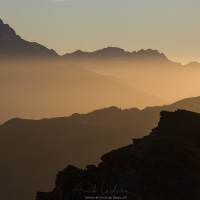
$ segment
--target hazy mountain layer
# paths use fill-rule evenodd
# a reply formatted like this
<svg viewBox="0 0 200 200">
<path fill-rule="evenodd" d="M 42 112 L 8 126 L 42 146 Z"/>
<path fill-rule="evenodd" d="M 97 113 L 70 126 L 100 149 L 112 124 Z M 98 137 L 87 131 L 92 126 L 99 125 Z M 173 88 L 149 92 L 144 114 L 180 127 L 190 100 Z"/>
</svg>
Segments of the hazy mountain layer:
<svg viewBox="0 0 200 200">
<path fill-rule="evenodd" d="M 0 107 L 1 112 L 0 123 L 4 122 L 9 119 L 16 117 L 24 118 L 39 119 L 44 117 L 65 116 L 77 112 L 82 113 L 104 107 L 115 106 L 123 108 L 133 107 L 143 108 L 147 106 L 162 105 L 166 102 L 152 95 L 135 89 L 124 84 L 119 80 L 113 77 L 103 75 L 86 70 L 76 65 L 72 65 L 68 66 L 64 65 L 53 64 L 49 61 L 44 62 L 29 62 L 18 62 L 6 64 L 0 67 L 0 90 L 1 92 Z"/>
<path fill-rule="evenodd" d="M 126 110 L 122 110 L 115 107 L 99 110 L 84 115 L 75 114 L 70 117 L 38 120 L 13 119 L 0 126 L 0 158 L 1 162 L 0 171 L 0 189 L 2 199 L 11 200 L 14 198 L 23 200 L 30 199 L 34 199 L 36 190 L 45 191 L 49 191 L 53 186 L 53 182 L 56 172 L 69 164 L 73 164 L 80 167 L 84 167 L 88 163 L 93 163 L 97 164 L 101 155 L 107 152 L 130 143 L 132 138 L 147 135 L 150 130 L 157 125 L 159 118 L 159 114 L 161 110 L 175 110 L 179 108 L 200 112 L 200 97 L 180 101 L 169 106 L 148 108 L 141 111 L 135 108 Z"/>
<path fill-rule="evenodd" d="M 38 193 L 36 200 L 60 200 L 85 199 L 89 197 L 95 197 L 99 196 L 106 197 L 118 197 L 134 200 L 163 200 L 167 199 L 176 200 L 195 200 L 200 198 L 200 161 L 200 114 L 179 110 L 173 113 L 165 111 L 161 112 L 161 118 L 157 128 L 153 129 L 149 135 L 141 139 L 134 140 L 133 144 L 108 153 L 101 157 L 102 162 L 97 167 L 90 165 L 87 166 L 87 171 L 70 166 L 59 172 L 56 178 L 55 188 L 52 192 L 46 193 Z"/>
<path fill-rule="evenodd" d="M 186 65 L 182 65 L 181 63 L 175 63 L 171 61 L 162 53 L 156 50 L 151 49 L 128 52 L 117 47 L 109 47 L 92 52 L 86 52 L 79 50 L 72 53 L 68 53 L 63 56 L 58 56 L 55 51 L 47 49 L 47 48 L 37 43 L 34 43 L 23 40 L 20 36 L 16 35 L 15 31 L 8 25 L 0 21 L 0 66 L 3 66 L 2 60 L 5 58 L 10 59 L 16 58 L 24 60 L 29 58 L 25 67 L 30 66 L 34 67 L 35 60 L 48 58 L 51 59 L 45 62 L 50 63 L 54 62 L 56 66 L 62 65 L 67 66 L 70 64 L 77 64 L 88 70 L 105 75 L 109 75 L 114 76 L 121 80 L 126 84 L 140 91 L 142 91 L 155 96 L 168 102 L 172 102 L 188 97 L 200 95 L 200 80 L 198 75 L 200 72 L 200 64 L 196 62 L 192 62 Z M 104 106 L 105 105 L 98 105 L 87 109 L 83 110 L 81 109 L 76 112 L 88 112 L 89 110 Z M 43 116 L 60 116 L 64 113 L 53 112 L 53 115 L 49 115 L 44 111 Z M 124 105 L 113 103 L 105 106 L 115 105 L 124 108 Z M 145 104 L 145 106 L 157 105 L 157 100 L 152 104 Z M 68 114 L 77 111 L 73 109 L 72 111 L 66 112 L 64 114 Z M 131 106 L 139 106 L 136 104 L 132 104 Z M 130 107 L 127 104 L 125 108 Z M 29 118 L 26 114 L 24 117 Z M 32 114 L 31 118 L 35 118 Z M 14 116 L 12 114 L 9 118 Z"/>
</svg>

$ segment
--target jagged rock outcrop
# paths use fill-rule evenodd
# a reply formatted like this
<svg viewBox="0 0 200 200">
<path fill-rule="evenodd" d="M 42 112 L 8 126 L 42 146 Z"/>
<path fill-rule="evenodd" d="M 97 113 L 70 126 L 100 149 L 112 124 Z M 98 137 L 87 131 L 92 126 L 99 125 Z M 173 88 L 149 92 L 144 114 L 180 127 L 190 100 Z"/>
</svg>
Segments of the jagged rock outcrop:
<svg viewBox="0 0 200 200">
<path fill-rule="evenodd" d="M 102 161 L 97 167 L 93 166 L 88 166 L 86 170 L 79 169 L 73 166 L 69 166 L 57 174 L 55 189 L 49 193 L 37 193 L 37 200 L 59 200 L 88 199 L 84 197 L 92 197 L 103 196 L 102 199 L 109 198 L 114 199 L 112 196 L 125 198 L 133 200 L 182 200 L 195 200 L 200 199 L 200 114 L 195 113 L 183 110 L 179 110 L 175 112 L 162 111 L 160 121 L 157 128 L 153 129 L 151 133 L 137 142 L 133 144 L 108 153 L 102 156 Z"/>
<path fill-rule="evenodd" d="M 51 50 L 35 42 L 30 42 L 26 41 L 23 39 L 18 35 L 15 32 L 8 24 L 4 24 L 2 20 L 0 18 L 0 56 L 13 56 L 23 56 L 30 57 L 35 56 L 52 57 L 56 57 L 58 56 L 56 52 L 55 51 L 51 49 Z"/>
</svg>

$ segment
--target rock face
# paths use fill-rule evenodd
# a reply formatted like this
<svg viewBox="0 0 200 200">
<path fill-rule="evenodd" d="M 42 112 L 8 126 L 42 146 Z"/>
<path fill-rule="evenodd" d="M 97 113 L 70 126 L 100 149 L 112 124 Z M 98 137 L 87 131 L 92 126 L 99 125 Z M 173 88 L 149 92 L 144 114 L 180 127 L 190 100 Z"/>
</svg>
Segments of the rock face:
<svg viewBox="0 0 200 200">
<path fill-rule="evenodd" d="M 58 56 L 56 52 L 54 50 L 50 50 L 47 48 L 37 43 L 33 42 L 29 42 L 24 40 L 18 35 L 15 32 L 8 24 L 4 24 L 2 20 L 0 18 L 0 56 L 31 56 L 29 57 L 36 56 L 49 56 L 47 57 L 54 56 L 52 57 Z"/>
<path fill-rule="evenodd" d="M 89 199 L 89 197 L 94 197 L 101 196 L 101 199 L 114 199 L 115 196 L 122 199 L 151 200 L 195 200 L 200 199 L 200 114 L 195 113 L 183 110 L 179 110 L 175 112 L 162 111 L 160 121 L 157 128 L 153 129 L 150 134 L 133 144 L 108 153 L 102 156 L 102 161 L 97 167 L 90 165 L 84 170 L 71 166 L 58 173 L 55 184 L 55 189 L 49 193 L 44 193 L 38 192 L 36 200 L 60 200 L 83 199 Z"/>
</svg>

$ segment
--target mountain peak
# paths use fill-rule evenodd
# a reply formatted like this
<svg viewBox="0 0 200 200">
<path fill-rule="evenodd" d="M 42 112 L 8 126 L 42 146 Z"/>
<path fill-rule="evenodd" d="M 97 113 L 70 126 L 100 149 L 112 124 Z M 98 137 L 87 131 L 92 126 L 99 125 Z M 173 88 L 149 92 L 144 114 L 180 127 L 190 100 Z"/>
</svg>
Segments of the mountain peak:
<svg viewBox="0 0 200 200">
<path fill-rule="evenodd" d="M 113 52 L 125 52 L 125 50 L 118 47 L 113 47 L 109 46 L 111 47 L 107 47 L 100 50 L 99 51 Z"/>
<path fill-rule="evenodd" d="M 165 135 L 167 131 L 168 135 L 174 134 L 171 136 L 173 137 L 177 136 L 182 138 L 184 138 L 184 136 L 189 138 L 191 139 L 196 136 L 195 135 L 194 133 L 198 133 L 199 127 L 198 123 L 200 122 L 200 114 L 185 110 L 180 110 L 180 109 L 174 112 L 164 111 L 163 110 L 160 114 L 161 117 L 159 122 L 158 129 L 160 133 L 165 133 Z M 199 136 L 200 138 L 200 133 Z M 192 132 L 192 136 L 191 134 Z"/>
<path fill-rule="evenodd" d="M 85 52 L 81 50 L 78 50 L 72 53 L 71 54 L 71 55 L 76 56 L 83 56 L 88 54 L 88 52 Z"/>
<path fill-rule="evenodd" d="M 28 57 L 37 56 L 57 56 L 57 53 L 53 50 L 51 50 L 37 43 L 33 42 L 29 42 L 23 39 L 18 35 L 16 33 L 8 24 L 4 24 L 4 23 L 0 18 L 0 56 L 10 57 L 19 57 L 24 56 Z"/>
<path fill-rule="evenodd" d="M 0 18 L 0 25 L 3 25 L 4 24 L 2 20 Z"/>
<path fill-rule="evenodd" d="M 107 47 L 93 52 L 91 53 L 95 55 L 96 56 L 103 57 L 107 58 L 105 57 L 120 57 L 126 55 L 125 49 L 124 51 L 123 49 L 116 47 Z"/>
</svg>

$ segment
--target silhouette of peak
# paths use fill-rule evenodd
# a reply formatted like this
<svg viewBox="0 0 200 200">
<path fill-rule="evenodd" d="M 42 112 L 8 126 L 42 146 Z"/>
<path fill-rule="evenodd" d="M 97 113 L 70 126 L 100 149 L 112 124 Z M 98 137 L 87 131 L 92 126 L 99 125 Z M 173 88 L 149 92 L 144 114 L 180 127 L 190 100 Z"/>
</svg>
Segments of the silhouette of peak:
<svg viewBox="0 0 200 200">
<path fill-rule="evenodd" d="M 4 37 L 6 43 L 7 36 L 8 37 L 17 37 L 21 39 L 20 36 L 16 35 L 16 31 L 15 33 L 14 29 L 11 28 L 8 24 L 4 24 L 2 20 L 2 24 L 0 21 L 1 30 L 0 28 L 0 38 L 3 37 Z M 0 46 L 0 50 L 1 52 L 1 48 Z"/>
<path fill-rule="evenodd" d="M 180 110 L 180 109 L 174 112 L 164 111 L 163 110 L 160 114 L 161 116 L 159 124 L 159 133 L 167 135 L 172 135 L 172 137 L 181 137 L 183 140 L 183 136 L 185 133 L 185 136 L 192 138 L 195 137 L 195 132 L 198 132 L 198 131 L 200 127 L 198 123 L 200 122 L 200 114 L 185 110 Z M 194 129 L 198 127 L 198 130 Z M 200 138 L 200 134 L 198 133 L 199 135 Z"/>
<path fill-rule="evenodd" d="M 126 56 L 126 53 L 123 49 L 115 47 L 106 47 L 108 48 L 104 48 L 93 52 L 91 54 L 97 58 L 103 59 L 106 58 L 104 59 L 110 58 L 121 57 Z"/>
<path fill-rule="evenodd" d="M 45 56 L 57 56 L 57 53 L 53 50 L 51 50 L 35 42 L 29 42 L 23 39 L 18 35 L 16 33 L 8 24 L 4 24 L 2 20 L 0 20 L 0 56 L 12 57 L 13 56 Z"/>
<path fill-rule="evenodd" d="M 107 108 L 109 110 L 117 110 L 117 111 L 121 110 L 121 109 L 115 106 L 112 106 Z"/>
<path fill-rule="evenodd" d="M 88 52 L 85 52 L 81 50 L 78 50 L 72 53 L 71 54 L 71 55 L 76 56 L 83 56 L 88 54 Z"/>
<path fill-rule="evenodd" d="M 85 52 L 81 50 L 76 50 L 78 51 L 73 52 L 73 54 L 85 53 Z"/>
<path fill-rule="evenodd" d="M 145 50 L 143 49 L 140 50 L 136 53 L 147 54 L 151 54 L 149 55 L 154 54 L 161 54 L 158 50 L 148 49 Z"/>
<path fill-rule="evenodd" d="M 16 117 L 17 118 L 13 118 L 5 122 L 4 125 L 11 126 L 18 124 L 19 125 L 21 123 L 32 121 L 35 121 L 31 119 L 24 119 Z"/>
<path fill-rule="evenodd" d="M 106 52 L 111 53 L 109 52 L 116 53 L 125 53 L 125 50 L 122 49 L 117 47 L 109 47 L 105 48 L 95 51 L 97 52 L 101 51 L 99 52 Z"/>
<path fill-rule="evenodd" d="M 0 18 L 0 25 L 3 25 L 4 23 Z"/>
<path fill-rule="evenodd" d="M 116 185 L 119 192 L 117 195 L 119 198 L 125 196 L 129 199 L 137 200 L 138 199 L 150 200 L 165 199 L 180 199 L 184 200 L 193 199 L 200 199 L 199 187 L 200 189 L 200 163 L 198 162 L 200 149 L 200 114 L 195 113 L 184 110 L 178 110 L 174 112 L 161 111 L 161 118 L 157 128 L 153 129 L 149 135 L 142 138 L 133 140 L 133 144 L 110 152 L 101 157 L 102 161 L 97 167 L 89 164 L 85 170 L 79 169 L 71 165 L 59 172 L 56 178 L 56 185 L 54 190 L 49 193 L 37 193 L 37 200 L 54 200 L 52 199 L 62 200 L 63 196 L 67 199 L 73 199 L 75 194 L 81 200 L 88 196 L 97 196 L 102 195 L 102 183 L 106 191 L 113 191 Z M 82 183 L 83 191 L 92 191 L 88 193 L 74 192 L 80 182 Z M 91 186 L 95 186 L 95 192 L 91 190 Z M 106 193 L 106 197 L 114 194 Z"/>
</svg>

